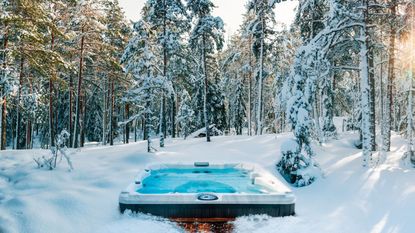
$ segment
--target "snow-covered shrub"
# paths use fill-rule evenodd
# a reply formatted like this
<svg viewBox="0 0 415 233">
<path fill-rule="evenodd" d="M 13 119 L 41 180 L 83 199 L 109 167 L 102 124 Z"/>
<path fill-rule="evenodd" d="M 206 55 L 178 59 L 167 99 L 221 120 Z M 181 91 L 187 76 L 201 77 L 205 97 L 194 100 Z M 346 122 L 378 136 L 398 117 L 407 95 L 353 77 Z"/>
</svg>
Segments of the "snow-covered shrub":
<svg viewBox="0 0 415 233">
<path fill-rule="evenodd" d="M 288 139 L 283 142 L 281 146 L 281 151 L 282 157 L 277 165 L 277 169 L 285 179 L 288 182 L 295 186 L 300 187 L 305 186 L 310 184 L 319 176 L 320 170 L 317 164 L 308 156 L 301 151 L 299 143 L 296 139 Z"/>
<path fill-rule="evenodd" d="M 54 170 L 57 166 L 58 162 L 60 162 L 64 157 L 67 162 L 70 171 L 73 170 L 73 166 L 70 158 L 68 149 L 66 145 L 67 140 L 68 141 L 70 134 L 67 130 L 62 130 L 61 133 L 56 136 L 55 143 L 56 147 L 51 147 L 51 156 L 45 156 L 33 158 L 39 168 L 46 168 L 50 170 Z"/>
</svg>

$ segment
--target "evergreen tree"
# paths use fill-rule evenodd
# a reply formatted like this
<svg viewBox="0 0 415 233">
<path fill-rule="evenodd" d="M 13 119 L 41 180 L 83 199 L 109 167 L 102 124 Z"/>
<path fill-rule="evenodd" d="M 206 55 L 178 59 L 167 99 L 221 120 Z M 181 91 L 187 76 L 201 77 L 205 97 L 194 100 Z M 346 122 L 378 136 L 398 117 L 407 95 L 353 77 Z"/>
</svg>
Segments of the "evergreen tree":
<svg viewBox="0 0 415 233">
<path fill-rule="evenodd" d="M 100 73 L 107 78 L 103 83 L 103 98 L 104 102 L 98 103 L 103 106 L 102 117 L 102 141 L 105 145 L 108 139 L 110 146 L 114 144 L 115 129 L 117 125 L 116 117 L 114 116 L 115 112 L 115 102 L 118 95 L 114 92 L 119 88 L 121 89 L 119 93 L 122 95 L 128 88 L 124 83 L 125 75 L 122 67 L 120 63 L 121 58 L 130 36 L 130 26 L 126 21 L 122 11 L 117 0 L 108 0 L 104 2 L 105 9 L 105 17 L 104 22 L 106 26 L 106 30 L 104 30 L 104 47 L 99 55 L 102 59 L 101 61 L 105 68 Z M 126 133 L 128 131 L 130 124 L 128 123 L 124 125 Z M 129 135 L 126 135 L 127 142 Z"/>
<path fill-rule="evenodd" d="M 141 117 L 143 122 L 143 141 L 149 138 L 151 132 L 155 130 L 154 124 L 152 122 L 154 115 L 154 107 L 161 91 L 166 91 L 166 81 L 164 76 L 162 76 L 159 64 L 159 60 L 156 55 L 158 51 L 154 39 L 151 34 L 152 31 L 144 21 L 140 21 L 134 24 L 135 33 L 129 42 L 125 50 L 122 60 L 125 65 L 126 70 L 132 75 L 134 80 L 132 86 L 128 91 L 125 98 L 126 101 L 133 103 L 140 108 L 136 114 L 131 119 Z"/>
<path fill-rule="evenodd" d="M 183 90 L 180 100 L 181 100 L 179 110 L 178 109 L 177 123 L 180 125 L 181 133 L 184 137 L 186 139 L 189 134 L 194 127 L 194 112 L 192 108 L 191 107 L 191 98 L 189 94 L 186 90 Z"/>
<path fill-rule="evenodd" d="M 243 57 L 242 42 L 241 38 L 235 36 L 232 39 L 227 49 L 224 54 L 225 57 L 222 66 L 223 77 L 222 82 L 223 90 L 226 96 L 228 105 L 229 127 L 233 127 L 238 135 L 242 134 L 242 130 L 244 125 L 246 113 L 244 95 L 248 94 L 245 90 L 244 80 L 247 67 L 244 67 L 244 62 L 246 57 Z"/>
<path fill-rule="evenodd" d="M 13 135 L 13 147 L 17 149 L 30 148 L 32 144 L 33 125 L 34 119 L 33 111 L 29 110 L 33 107 L 34 93 L 34 88 L 29 77 L 35 77 L 44 82 L 43 77 L 48 76 L 57 65 L 64 63 L 62 58 L 58 53 L 54 52 L 52 47 L 45 41 L 50 41 L 51 33 L 58 32 L 57 27 L 50 16 L 50 12 L 47 10 L 50 5 L 48 1 L 22 1 L 11 2 L 4 1 L 2 9 L 4 10 L 2 16 L 4 20 L 4 27 L 5 33 L 2 42 L 4 49 L 3 77 L 6 87 L 10 80 L 12 70 L 15 78 L 14 82 L 17 89 L 17 95 L 15 101 L 13 124 L 11 132 Z M 5 128 L 7 123 L 6 120 L 7 96 L 3 95 L 2 132 L 2 143 L 3 150 L 6 145 L 7 130 Z M 3 93 L 7 93 L 7 88 L 4 88 Z"/>
<path fill-rule="evenodd" d="M 1 47 L 2 48 L 1 53 L 0 62 L 1 60 L 0 85 L 0 104 L 1 108 L 0 119 L 0 150 L 5 150 L 7 142 L 7 97 L 11 91 L 12 87 L 12 81 L 14 80 L 12 67 L 9 67 L 10 61 L 11 60 L 9 42 L 9 36 L 10 24 L 13 24 L 12 19 L 13 19 L 11 10 L 12 10 L 10 1 L 2 1 L 0 10 L 0 29 L 2 33 L 0 37 Z"/>
<path fill-rule="evenodd" d="M 223 23 L 222 18 L 210 16 L 214 5 L 210 0 L 187 0 L 187 6 L 191 14 L 191 16 L 196 18 L 196 23 L 194 26 L 190 36 L 190 47 L 200 55 L 200 67 L 201 71 L 200 76 L 204 78 L 203 86 L 204 84 L 203 99 L 203 117 L 205 124 L 207 141 L 210 141 L 209 123 L 208 100 L 208 83 L 209 77 L 207 60 L 209 55 L 213 53 L 215 49 L 221 49 L 223 45 Z"/>
<path fill-rule="evenodd" d="M 91 68 L 92 63 L 97 59 L 97 56 L 103 43 L 102 38 L 102 32 L 105 28 L 103 15 L 99 11 L 101 4 L 92 0 L 86 0 L 77 3 L 76 12 L 80 17 L 75 18 L 73 22 L 75 30 L 77 34 L 75 38 L 79 51 L 78 57 L 79 57 L 77 80 L 77 86 L 75 104 L 75 118 L 73 126 L 73 137 L 72 146 L 75 148 L 83 146 L 85 134 L 85 118 L 87 98 L 85 90 L 84 91 L 85 73 L 91 72 L 85 68 Z"/>
<path fill-rule="evenodd" d="M 172 86 L 173 80 L 171 66 L 169 66 L 169 61 L 173 56 L 177 56 L 182 46 L 182 35 L 191 28 L 190 26 L 185 7 L 180 0 L 148 0 L 145 5 L 143 12 L 144 13 L 143 17 L 146 22 L 152 25 L 152 28 L 155 32 L 155 36 L 159 45 L 162 49 L 160 50 L 163 58 L 163 75 L 167 81 L 171 83 L 167 85 Z M 159 131 L 165 135 L 167 134 L 166 119 L 166 93 L 161 93 L 161 101 Z M 173 137 L 175 137 L 175 103 L 175 94 L 173 91 L 169 100 L 172 107 L 172 119 L 171 132 Z"/>
<path fill-rule="evenodd" d="M 268 36 L 273 33 L 269 24 L 271 23 L 275 23 L 274 18 L 275 18 L 273 10 L 277 1 L 271 0 L 250 0 L 247 5 L 248 12 L 252 12 L 256 16 L 252 20 L 248 25 L 248 31 L 252 34 L 253 38 L 252 45 L 252 50 L 258 62 L 257 69 L 257 84 L 256 123 L 256 134 L 261 136 L 263 129 L 263 81 L 266 77 L 266 72 L 264 68 L 265 59 L 267 51 L 268 46 L 266 42 Z"/>
</svg>

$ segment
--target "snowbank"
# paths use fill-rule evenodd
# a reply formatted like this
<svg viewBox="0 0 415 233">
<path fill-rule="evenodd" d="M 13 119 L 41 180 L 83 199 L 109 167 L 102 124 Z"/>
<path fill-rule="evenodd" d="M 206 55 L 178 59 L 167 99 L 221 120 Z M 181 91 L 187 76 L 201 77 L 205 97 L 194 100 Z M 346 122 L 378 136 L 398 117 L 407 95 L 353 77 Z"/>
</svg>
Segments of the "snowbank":
<svg viewBox="0 0 415 233">
<path fill-rule="evenodd" d="M 207 144 L 203 138 L 183 140 L 166 139 L 166 147 L 153 154 L 146 153 L 146 142 L 110 147 L 92 147 L 83 149 L 72 156 L 75 170 L 68 173 L 66 164 L 62 164 L 54 171 L 36 169 L 32 157 L 46 152 L 37 150 L 23 151 L 2 151 L 0 157 L 0 232 L 11 233 L 70 233 L 155 232 L 183 232 L 176 224 L 164 219 L 137 214 L 120 215 L 118 209 L 118 193 L 131 182 L 141 169 L 150 163 L 191 163 L 195 161 L 208 161 L 213 163 L 232 162 L 258 163 L 284 181 L 275 170 L 275 164 L 279 159 L 281 142 L 292 134 L 253 136 L 212 137 L 213 142 Z M 254 216 L 238 218 L 234 223 L 234 232 L 270 232 L 289 233 L 293 232 L 346 233 L 368 233 L 393 232 L 408 233 L 415 232 L 414 210 L 415 206 L 415 169 L 402 166 L 400 158 L 405 150 L 404 141 L 397 136 L 393 137 L 392 152 L 388 154 L 384 163 L 372 169 L 361 168 L 361 152 L 353 147 L 352 142 L 357 136 L 352 134 L 340 134 L 339 139 L 325 144 L 321 147 L 315 146 L 316 158 L 325 172 L 325 178 L 319 179 L 310 186 L 302 188 L 293 188 L 297 200 L 295 217 L 279 218 L 272 218 L 265 216 Z"/>
</svg>

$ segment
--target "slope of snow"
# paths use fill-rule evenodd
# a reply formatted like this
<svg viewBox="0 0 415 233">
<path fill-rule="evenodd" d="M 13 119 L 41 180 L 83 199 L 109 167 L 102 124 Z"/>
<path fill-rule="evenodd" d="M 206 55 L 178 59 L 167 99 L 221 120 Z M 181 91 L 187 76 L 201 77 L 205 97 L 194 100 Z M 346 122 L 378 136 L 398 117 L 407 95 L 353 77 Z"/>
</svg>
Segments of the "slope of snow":
<svg viewBox="0 0 415 233">
<path fill-rule="evenodd" d="M 104 233 L 123 232 L 184 232 L 176 224 L 164 219 L 145 215 L 128 213 L 121 216 L 118 211 L 118 193 L 132 181 L 138 171 L 150 163 L 163 163 L 176 162 L 191 163 L 196 161 L 223 162 L 243 162 L 259 164 L 283 180 L 275 170 L 275 164 L 280 157 L 279 150 L 282 142 L 292 134 L 288 133 L 279 135 L 269 135 L 254 137 L 241 136 L 223 137 L 213 137 L 211 143 L 206 143 L 204 138 L 183 140 L 166 139 L 166 147 L 161 149 L 156 153 L 146 153 L 146 143 L 142 142 L 110 147 L 89 147 L 75 152 L 72 156 L 75 170 L 69 173 L 63 160 L 56 171 L 48 171 L 35 168 L 32 157 L 48 153 L 41 150 L 19 151 L 2 151 L 0 157 L 0 232 L 11 233 L 75 233 L 100 232 Z M 415 206 L 415 169 L 403 165 L 400 159 L 405 149 L 404 141 L 398 136 L 393 137 L 392 152 L 387 155 L 385 162 L 372 169 L 362 169 L 361 151 L 353 148 L 353 141 L 358 135 L 346 133 L 339 135 L 339 139 L 320 146 L 314 146 L 317 160 L 323 169 L 325 175 L 310 186 L 302 188 L 292 188 L 297 198 L 296 209 L 297 215 L 293 217 L 273 218 L 266 216 L 253 216 L 237 218 L 234 223 L 234 232 L 277 232 L 282 233 L 303 232 L 343 232 L 366 233 L 395 232 L 406 233 L 415 232 L 414 210 Z"/>
</svg>

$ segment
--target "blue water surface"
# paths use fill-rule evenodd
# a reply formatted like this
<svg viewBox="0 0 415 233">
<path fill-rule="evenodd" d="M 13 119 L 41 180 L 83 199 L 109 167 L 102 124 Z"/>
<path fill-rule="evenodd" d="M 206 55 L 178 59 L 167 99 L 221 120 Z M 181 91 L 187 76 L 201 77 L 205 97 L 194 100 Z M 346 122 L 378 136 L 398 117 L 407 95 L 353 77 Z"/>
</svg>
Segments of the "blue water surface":
<svg viewBox="0 0 415 233">
<path fill-rule="evenodd" d="M 221 193 L 265 193 L 270 192 L 265 187 L 252 184 L 250 177 L 249 171 L 241 169 L 231 168 L 183 168 L 179 169 L 169 168 L 168 169 L 152 170 L 150 175 L 144 179 L 142 188 L 138 189 L 137 192 L 144 194 L 154 194 L 177 193 L 200 193 L 204 192 Z"/>
</svg>

